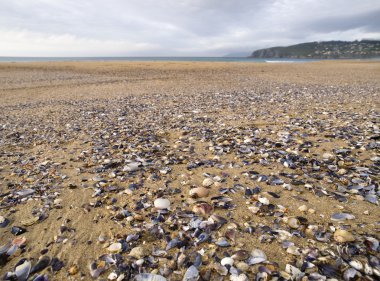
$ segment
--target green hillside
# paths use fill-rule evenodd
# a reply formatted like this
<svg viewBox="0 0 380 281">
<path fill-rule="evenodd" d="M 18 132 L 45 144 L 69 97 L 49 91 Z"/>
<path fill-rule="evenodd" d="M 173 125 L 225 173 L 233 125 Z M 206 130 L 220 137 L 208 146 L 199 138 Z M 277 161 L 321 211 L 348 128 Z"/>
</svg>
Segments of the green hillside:
<svg viewBox="0 0 380 281">
<path fill-rule="evenodd" d="M 250 57 L 255 58 L 307 58 L 330 59 L 340 59 L 363 58 L 369 58 L 380 57 L 380 41 L 370 40 L 364 40 L 360 41 L 337 41 L 315 42 L 302 43 L 285 47 L 275 47 L 257 50 L 252 53 Z"/>
</svg>

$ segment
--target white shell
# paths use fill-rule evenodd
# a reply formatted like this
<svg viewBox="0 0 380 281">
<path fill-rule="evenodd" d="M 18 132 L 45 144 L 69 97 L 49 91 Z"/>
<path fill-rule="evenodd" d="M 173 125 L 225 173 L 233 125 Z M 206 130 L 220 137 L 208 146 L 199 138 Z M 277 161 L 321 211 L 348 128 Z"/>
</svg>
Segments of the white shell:
<svg viewBox="0 0 380 281">
<path fill-rule="evenodd" d="M 170 201 L 167 199 L 161 198 L 159 198 L 154 201 L 154 207 L 158 209 L 169 209 L 170 205 Z"/>
<path fill-rule="evenodd" d="M 221 260 L 221 264 L 224 266 L 228 265 L 232 266 L 234 262 L 234 260 L 230 257 L 226 257 Z"/>
<path fill-rule="evenodd" d="M 107 248 L 109 252 L 113 253 L 117 253 L 121 252 L 122 246 L 122 244 L 118 242 L 116 243 L 111 244 L 108 248 Z"/>
</svg>

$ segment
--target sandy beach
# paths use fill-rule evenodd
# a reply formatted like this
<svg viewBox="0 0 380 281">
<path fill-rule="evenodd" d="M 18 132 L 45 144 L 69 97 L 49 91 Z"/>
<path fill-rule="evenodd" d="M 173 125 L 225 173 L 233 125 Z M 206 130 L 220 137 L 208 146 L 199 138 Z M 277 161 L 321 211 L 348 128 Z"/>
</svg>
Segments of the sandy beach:
<svg viewBox="0 0 380 281">
<path fill-rule="evenodd" d="M 330 278 L 340 280 L 375 280 L 380 278 L 379 216 L 380 142 L 380 62 L 358 61 L 326 61 L 307 63 L 140 62 L 90 62 L 0 63 L 0 277 L 8 273 L 24 258 L 32 265 L 29 281 L 38 275 L 54 280 L 323 280 Z"/>
</svg>

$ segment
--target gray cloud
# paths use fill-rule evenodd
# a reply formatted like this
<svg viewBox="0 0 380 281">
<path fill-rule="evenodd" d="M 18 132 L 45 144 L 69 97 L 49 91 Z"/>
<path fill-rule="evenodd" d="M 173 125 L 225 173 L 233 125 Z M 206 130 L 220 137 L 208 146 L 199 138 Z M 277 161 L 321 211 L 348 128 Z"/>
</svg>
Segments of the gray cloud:
<svg viewBox="0 0 380 281">
<path fill-rule="evenodd" d="M 0 56 L 22 55 L 27 56 L 97 56 L 172 55 L 205 55 L 216 56 L 235 51 L 251 51 L 258 48 L 317 40 L 352 40 L 366 38 L 380 38 L 380 1 L 374 0 L 248 0 L 122 0 L 81 0 L 22 0 L 14 1 L 0 0 Z"/>
</svg>

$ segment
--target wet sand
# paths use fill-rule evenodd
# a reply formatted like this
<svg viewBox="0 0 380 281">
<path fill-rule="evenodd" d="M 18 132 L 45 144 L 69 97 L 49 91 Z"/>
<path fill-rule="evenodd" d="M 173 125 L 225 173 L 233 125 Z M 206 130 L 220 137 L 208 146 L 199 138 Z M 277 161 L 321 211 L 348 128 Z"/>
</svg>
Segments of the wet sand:
<svg viewBox="0 0 380 281">
<path fill-rule="evenodd" d="M 362 250 L 355 257 L 365 265 L 370 255 L 379 258 L 379 247 L 369 246 L 369 241 L 379 239 L 379 154 L 380 62 L 341 61 L 292 64 L 169 62 L 0 63 L 0 215 L 9 220 L 9 224 L 0 230 L 1 246 L 16 237 L 11 231 L 13 226 L 20 226 L 28 230 L 17 237 L 25 237 L 27 242 L 11 256 L 1 257 L 0 276 L 11 270 L 20 259 L 27 258 L 33 266 L 41 255 L 59 259 L 63 264 L 54 268 L 50 265 L 38 274 L 47 274 L 50 280 L 93 280 L 88 265 L 109 253 L 108 245 L 121 242 L 124 248 L 120 253 L 128 270 L 124 269 L 125 280 L 131 280 L 140 272 L 152 272 L 164 276 L 169 280 L 182 280 L 187 269 L 196 262 L 196 251 L 202 252 L 202 264 L 198 267 L 202 280 L 230 280 L 235 270 L 221 277 L 220 259 L 241 250 L 261 249 L 267 255 L 267 261 L 246 267 L 235 258 L 234 269 L 251 281 L 259 274 L 259 266 L 265 266 L 272 276 L 290 277 L 285 272 L 287 263 L 299 268 L 313 249 L 318 251 L 312 265 L 299 276 L 316 273 L 326 276 L 325 263 L 333 267 L 337 279 L 342 279 L 350 261 L 345 255 L 341 265 L 327 249 L 339 256 L 338 247 L 355 245 Z M 189 227 L 190 216 L 209 221 L 213 213 L 227 219 L 227 224 L 199 229 L 210 237 L 204 242 Z M 190 198 L 190 189 L 201 186 L 206 178 L 213 180 L 205 198 Z M 214 209 L 202 216 L 192 213 L 196 201 L 206 201 Z M 161 213 L 152 204 L 159 197 L 170 199 L 170 211 Z M 236 231 L 236 239 L 229 240 L 230 247 L 218 247 L 215 242 L 225 236 L 228 229 Z M 344 229 L 356 239 L 342 243 L 333 238 L 337 229 Z M 109 264 L 99 279 L 106 279 L 113 270 L 120 277 L 123 267 Z M 352 214 L 356 218 L 342 222 L 330 220 L 334 213 Z M 357 269 L 357 274 L 376 280 L 377 268 L 371 264 L 372 272 Z M 129 257 L 133 247 L 142 247 L 145 253 L 140 257 Z M 295 254 L 283 247 L 283 241 L 293 242 L 299 253 Z M 184 243 L 166 251 L 169 241 L 177 237 Z M 296 218 L 298 226 L 292 229 L 287 222 L 291 218 Z M 155 248 L 166 252 L 160 257 L 152 257 Z M 184 263 L 177 262 L 181 250 L 187 257 Z M 138 234 L 137 240 L 126 243 L 129 234 Z M 31 189 L 33 193 L 23 198 L 18 192 Z M 128 171 L 136 162 L 138 166 L 135 171 Z M 306 204 L 304 213 L 298 209 Z M 250 263 L 247 257 L 240 262 Z"/>
</svg>

